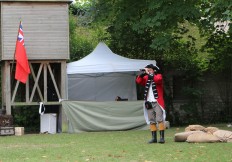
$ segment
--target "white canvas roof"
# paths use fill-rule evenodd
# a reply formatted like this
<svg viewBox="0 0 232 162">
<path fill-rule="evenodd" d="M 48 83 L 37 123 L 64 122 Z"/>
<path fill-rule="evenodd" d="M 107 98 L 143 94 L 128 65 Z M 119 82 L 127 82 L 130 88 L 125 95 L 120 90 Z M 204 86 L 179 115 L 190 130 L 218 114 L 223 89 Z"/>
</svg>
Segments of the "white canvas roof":
<svg viewBox="0 0 232 162">
<path fill-rule="evenodd" d="M 102 42 L 100 42 L 94 50 L 94 51 L 85 57 L 77 61 L 73 62 L 67 64 L 67 74 L 76 74 L 81 73 L 79 74 L 90 73 L 96 73 L 117 72 L 126 72 L 139 71 L 139 69 L 143 68 L 148 64 L 156 64 L 156 61 L 152 60 L 145 60 L 131 59 L 124 57 L 123 57 L 112 52 L 106 44 Z"/>
</svg>

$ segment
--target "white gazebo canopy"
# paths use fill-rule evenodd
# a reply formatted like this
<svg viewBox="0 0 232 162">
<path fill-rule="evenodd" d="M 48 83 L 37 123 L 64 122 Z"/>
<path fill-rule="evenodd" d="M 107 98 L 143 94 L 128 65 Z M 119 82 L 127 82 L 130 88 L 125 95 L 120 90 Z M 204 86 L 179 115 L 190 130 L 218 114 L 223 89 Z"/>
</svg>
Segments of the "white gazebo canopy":
<svg viewBox="0 0 232 162">
<path fill-rule="evenodd" d="M 94 50 L 93 52 L 92 52 L 88 55 L 80 60 L 73 62 L 67 64 L 67 74 L 73 74 L 82 73 L 80 74 L 87 73 L 97 73 L 118 72 L 132 72 L 139 71 L 139 69 L 143 68 L 148 64 L 156 64 L 156 61 L 152 60 L 147 60 L 131 59 L 124 57 L 123 57 L 112 52 L 106 44 L 102 42 L 100 42 Z"/>
<path fill-rule="evenodd" d="M 105 43 L 100 42 L 94 50 L 90 54 L 83 58 L 77 61 L 73 62 L 67 64 L 68 84 L 68 100 L 85 101 L 114 101 L 117 96 L 128 99 L 129 101 L 133 101 L 137 100 L 137 95 L 135 79 L 137 73 L 139 69 L 143 68 L 148 64 L 156 64 L 155 60 L 146 60 L 130 59 L 116 54 L 111 51 Z"/>
</svg>

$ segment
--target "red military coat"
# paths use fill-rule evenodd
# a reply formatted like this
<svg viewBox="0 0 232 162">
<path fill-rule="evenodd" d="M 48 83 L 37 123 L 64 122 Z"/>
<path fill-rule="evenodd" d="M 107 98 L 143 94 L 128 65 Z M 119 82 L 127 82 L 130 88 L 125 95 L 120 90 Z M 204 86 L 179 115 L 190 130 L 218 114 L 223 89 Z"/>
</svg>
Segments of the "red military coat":
<svg viewBox="0 0 232 162">
<path fill-rule="evenodd" d="M 165 110 L 165 106 L 163 96 L 163 78 L 161 74 L 158 74 L 154 75 L 153 81 L 155 82 L 157 91 L 158 92 L 158 96 L 157 100 L 158 104 L 162 107 L 161 108 Z M 145 77 L 138 76 L 136 79 L 136 83 L 141 85 L 144 86 L 145 86 L 148 79 L 148 75 L 143 76 Z"/>
</svg>

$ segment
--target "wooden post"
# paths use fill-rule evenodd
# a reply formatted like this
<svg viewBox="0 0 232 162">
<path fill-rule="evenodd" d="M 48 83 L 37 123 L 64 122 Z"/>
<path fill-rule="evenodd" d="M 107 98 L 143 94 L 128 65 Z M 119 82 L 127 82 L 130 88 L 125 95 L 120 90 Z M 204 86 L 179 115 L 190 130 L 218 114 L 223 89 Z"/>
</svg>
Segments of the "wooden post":
<svg viewBox="0 0 232 162">
<path fill-rule="evenodd" d="M 47 65 L 48 64 L 44 63 L 44 69 L 43 67 L 44 71 L 44 102 L 47 102 Z"/>
<path fill-rule="evenodd" d="M 66 83 L 67 79 L 66 81 L 67 76 L 66 71 L 66 62 L 62 62 L 61 65 L 61 87 L 60 85 L 61 89 L 61 93 L 62 99 L 67 99 L 67 81 Z M 60 114 L 59 119 L 60 121 L 60 117 L 62 122 L 61 124 L 62 130 L 62 132 L 68 132 L 68 121 L 66 116 L 62 107 L 62 105 L 61 105 L 59 110 Z"/>
<path fill-rule="evenodd" d="M 6 111 L 6 115 L 11 115 L 11 74 L 10 67 L 10 63 L 9 61 L 5 61 L 4 67 L 5 71 L 4 75 L 5 77 L 4 86 L 5 84 L 4 89 L 5 99 Z"/>
</svg>

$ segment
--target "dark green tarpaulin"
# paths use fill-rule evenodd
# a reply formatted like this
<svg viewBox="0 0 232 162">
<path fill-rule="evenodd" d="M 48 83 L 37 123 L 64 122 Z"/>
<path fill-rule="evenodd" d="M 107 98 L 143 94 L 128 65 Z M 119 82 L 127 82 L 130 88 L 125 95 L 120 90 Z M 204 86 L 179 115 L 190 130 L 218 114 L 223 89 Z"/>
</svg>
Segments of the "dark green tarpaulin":
<svg viewBox="0 0 232 162">
<path fill-rule="evenodd" d="M 119 131 L 124 130 L 143 129 L 147 129 L 147 125 L 144 118 L 143 111 L 143 101 L 111 101 L 107 102 L 85 101 L 62 101 L 62 106 L 68 121 L 68 132 L 71 133 L 87 132 L 96 131 Z"/>
</svg>

